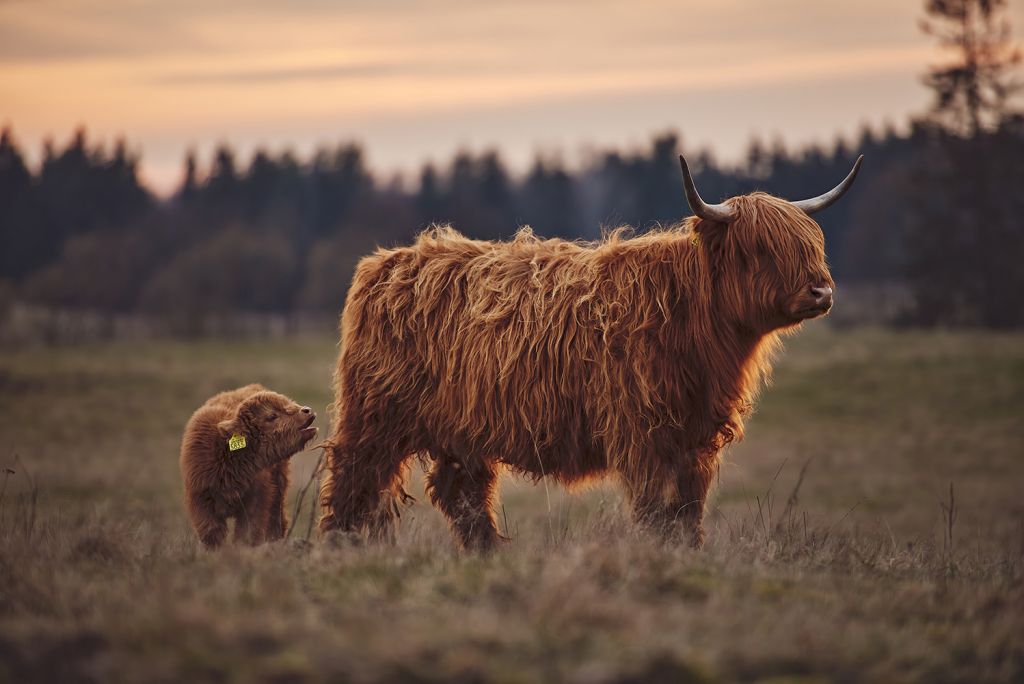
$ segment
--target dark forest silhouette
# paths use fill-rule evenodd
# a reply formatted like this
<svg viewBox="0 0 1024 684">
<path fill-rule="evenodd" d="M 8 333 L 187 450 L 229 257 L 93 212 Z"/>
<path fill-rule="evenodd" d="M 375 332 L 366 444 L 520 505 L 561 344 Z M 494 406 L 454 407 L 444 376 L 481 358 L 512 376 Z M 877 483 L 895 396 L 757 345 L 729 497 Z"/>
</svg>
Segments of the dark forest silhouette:
<svg viewBox="0 0 1024 684">
<path fill-rule="evenodd" d="M 1010 107 L 1015 88 L 1011 73 L 1021 57 L 1009 49 L 1008 27 L 997 16 L 1004 3 L 990 0 L 928 0 L 926 29 L 959 51 L 955 63 L 933 69 L 925 78 L 936 94 L 935 109 L 913 123 L 909 134 L 865 129 L 854 139 L 796 150 L 753 140 L 742 164 L 719 165 L 708 152 L 682 148 L 678 133 L 657 134 L 645 150 L 603 152 L 572 171 L 554 158 L 538 158 L 524 176 L 512 176 L 497 151 L 459 152 L 444 166 L 425 165 L 412 189 L 374 177 L 358 144 L 346 143 L 299 160 L 292 154 L 261 151 L 242 164 L 228 146 L 218 148 L 204 171 L 193 153 L 186 157 L 182 184 L 170 199 L 160 200 L 139 182 L 138 157 L 122 140 L 111 149 L 91 143 L 82 129 L 61 149 L 48 142 L 38 168 L 30 168 L 10 128 L 0 135 L 0 300 L 18 299 L 54 308 L 155 315 L 184 329 L 198 329 L 204 319 L 231 313 L 338 313 L 356 261 L 376 246 L 406 242 L 430 223 L 451 223 L 466 235 L 486 239 L 509 238 L 523 224 L 542 236 L 593 239 L 605 228 L 627 224 L 643 229 L 680 220 L 687 214 L 676 155 L 685 150 L 703 195 L 713 201 L 759 188 L 791 200 L 818 194 L 842 179 L 859 153 L 867 156 L 863 175 L 845 199 L 819 216 L 836 278 L 842 283 L 902 283 L 913 293 L 902 319 L 909 323 L 1003 327 L 1024 326 L 1024 142 L 1024 118 Z"/>
</svg>

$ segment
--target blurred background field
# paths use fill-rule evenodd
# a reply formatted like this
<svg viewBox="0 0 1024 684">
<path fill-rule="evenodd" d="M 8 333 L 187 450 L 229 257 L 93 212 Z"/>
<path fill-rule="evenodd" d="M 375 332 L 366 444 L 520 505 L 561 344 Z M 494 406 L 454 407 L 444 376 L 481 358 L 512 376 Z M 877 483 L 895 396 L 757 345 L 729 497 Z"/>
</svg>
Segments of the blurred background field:
<svg viewBox="0 0 1024 684">
<path fill-rule="evenodd" d="M 115 681 L 365 681 L 399 677 L 420 681 L 758 681 L 779 677 L 802 681 L 1015 681 L 1024 675 L 1024 509 L 1019 488 L 1024 479 L 1024 345 L 1019 334 L 838 331 L 816 322 L 788 344 L 744 443 L 728 452 L 709 512 L 709 548 L 700 554 L 662 544 L 634 530 L 611 483 L 570 494 L 557 486 L 504 478 L 500 526 L 512 540 L 492 558 L 457 553 L 441 517 L 424 500 L 417 472 L 410 490 L 421 502 L 404 512 L 395 545 L 369 546 L 338 538 L 306 544 L 308 499 L 290 541 L 253 550 L 235 547 L 211 556 L 196 549 L 181 505 L 177 455 L 181 428 L 193 408 L 217 390 L 257 380 L 313 405 L 326 427 L 329 379 L 336 349 L 331 336 L 264 341 L 109 343 L 5 352 L 0 358 L 0 421 L 6 474 L 0 514 L 0 673 L 6 680 Z M 310 451 L 295 457 L 293 498 L 308 478 L 317 454 Z"/>
</svg>

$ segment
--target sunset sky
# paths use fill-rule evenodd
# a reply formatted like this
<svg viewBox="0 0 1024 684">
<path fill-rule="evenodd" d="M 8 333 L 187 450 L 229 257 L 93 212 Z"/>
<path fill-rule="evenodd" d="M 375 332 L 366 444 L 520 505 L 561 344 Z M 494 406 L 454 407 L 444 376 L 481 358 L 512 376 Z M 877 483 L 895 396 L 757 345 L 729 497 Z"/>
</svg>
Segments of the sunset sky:
<svg viewBox="0 0 1024 684">
<path fill-rule="evenodd" d="M 444 161 L 458 148 L 499 147 L 513 168 L 522 170 L 538 149 L 559 149 L 571 164 L 589 147 L 643 145 L 654 131 L 679 129 L 687 147 L 709 147 L 724 160 L 736 159 L 753 135 L 795 143 L 830 140 L 837 132 L 851 137 L 863 123 L 905 125 L 908 115 L 929 105 L 919 74 L 943 55 L 918 28 L 922 4 L 917 0 L 771 0 L 573 2 L 566 0 L 469 1 L 189 0 L 0 0 L 0 123 L 13 126 L 17 140 L 36 158 L 46 136 L 63 145 L 76 125 L 85 125 L 93 138 L 109 141 L 122 134 L 142 154 L 144 176 L 155 189 L 166 192 L 179 181 L 185 149 L 195 147 L 204 162 L 217 142 L 230 142 L 246 160 L 256 146 L 307 153 L 316 145 L 356 139 L 365 145 L 372 168 L 384 172 L 410 170 L 428 159 Z M 1019 39 L 1024 29 L 1024 0 L 1011 0 L 1009 14 Z"/>
</svg>

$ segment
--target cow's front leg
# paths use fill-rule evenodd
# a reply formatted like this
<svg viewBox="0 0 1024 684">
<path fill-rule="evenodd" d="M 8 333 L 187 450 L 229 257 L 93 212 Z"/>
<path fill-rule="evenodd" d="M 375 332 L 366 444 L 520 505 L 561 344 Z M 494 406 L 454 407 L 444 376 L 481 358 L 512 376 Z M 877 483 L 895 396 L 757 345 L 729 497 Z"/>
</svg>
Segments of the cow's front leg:
<svg viewBox="0 0 1024 684">
<path fill-rule="evenodd" d="M 669 503 L 669 509 L 672 514 L 677 531 L 688 536 L 691 547 L 698 549 L 702 548 L 705 538 L 703 523 L 704 512 L 709 491 L 717 471 L 718 461 L 716 457 L 709 463 L 700 458 L 687 459 L 688 463 L 680 468 L 676 475 L 676 484 L 674 494 Z"/>
<path fill-rule="evenodd" d="M 693 548 L 702 548 L 704 541 L 703 516 L 709 490 L 717 470 L 717 456 L 709 457 L 688 454 L 670 467 L 653 468 L 626 479 L 635 520 L 640 524 L 669 539 L 686 537 Z"/>
</svg>

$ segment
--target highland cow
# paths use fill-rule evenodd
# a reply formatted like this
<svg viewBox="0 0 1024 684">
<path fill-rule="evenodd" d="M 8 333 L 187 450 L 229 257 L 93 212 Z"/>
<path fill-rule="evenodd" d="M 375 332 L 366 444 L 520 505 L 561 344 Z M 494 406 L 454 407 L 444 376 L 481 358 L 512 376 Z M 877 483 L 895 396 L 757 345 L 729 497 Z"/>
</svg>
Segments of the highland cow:
<svg viewBox="0 0 1024 684">
<path fill-rule="evenodd" d="M 327 448 L 327 475 L 321 489 L 321 531 L 369 529 L 380 534 L 392 525 L 409 458 L 418 454 L 429 467 L 427 486 L 431 500 L 444 513 L 463 547 L 489 550 L 499 538 L 493 513 L 499 464 L 534 478 L 550 477 L 568 486 L 594 476 L 614 475 L 622 482 L 636 520 L 667 533 L 687 533 L 693 546 L 702 546 L 704 505 L 724 447 L 742 437 L 744 420 L 766 375 L 781 332 L 829 312 L 834 284 L 826 264 L 823 233 L 809 215 L 837 201 L 853 183 L 862 159 L 834 190 L 812 199 L 792 203 L 760 192 L 709 205 L 700 198 L 682 156 L 685 194 L 695 215 L 676 226 L 632 237 L 622 229 L 593 244 L 539 239 L 525 228 L 511 242 L 471 241 L 448 227 L 429 228 L 410 248 L 381 249 L 359 262 L 341 319 L 341 347 L 335 375 L 336 414 Z"/>
<path fill-rule="evenodd" d="M 180 463 L 189 518 L 200 541 L 208 548 L 219 547 L 225 539 L 229 519 L 235 519 L 235 540 L 253 545 L 282 538 L 287 528 L 285 502 L 289 480 L 288 470 L 290 457 L 301 451 L 316 434 L 317 428 L 311 426 L 316 416 L 309 407 L 299 405 L 285 396 L 267 390 L 262 385 L 254 384 L 222 393 L 212 397 L 192 415 L 186 426 L 181 449 Z"/>
</svg>

